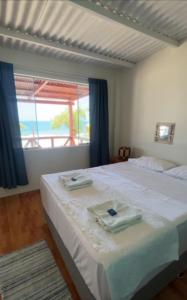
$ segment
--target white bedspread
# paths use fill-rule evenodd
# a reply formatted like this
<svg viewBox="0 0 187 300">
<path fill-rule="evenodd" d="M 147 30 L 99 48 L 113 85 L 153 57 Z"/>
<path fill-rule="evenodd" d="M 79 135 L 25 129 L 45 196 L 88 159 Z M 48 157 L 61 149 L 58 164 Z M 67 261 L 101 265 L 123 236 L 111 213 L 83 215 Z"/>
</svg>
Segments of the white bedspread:
<svg viewBox="0 0 187 300">
<path fill-rule="evenodd" d="M 138 168 L 129 163 L 118 164 L 85 170 L 93 180 L 93 186 L 80 190 L 69 192 L 64 190 L 59 180 L 59 174 L 46 175 L 42 176 L 41 187 L 43 204 L 47 212 L 68 249 L 85 281 L 96 299 L 129 299 L 134 293 L 148 275 L 159 267 L 178 258 L 178 233 L 176 227 L 179 223 L 187 219 L 187 202 L 186 204 L 187 186 L 183 182 L 157 173 Z M 97 224 L 96 224 L 87 211 L 87 207 L 110 200 L 116 200 L 118 199 L 142 211 L 143 221 L 123 231 L 116 234 L 107 233 Z"/>
</svg>

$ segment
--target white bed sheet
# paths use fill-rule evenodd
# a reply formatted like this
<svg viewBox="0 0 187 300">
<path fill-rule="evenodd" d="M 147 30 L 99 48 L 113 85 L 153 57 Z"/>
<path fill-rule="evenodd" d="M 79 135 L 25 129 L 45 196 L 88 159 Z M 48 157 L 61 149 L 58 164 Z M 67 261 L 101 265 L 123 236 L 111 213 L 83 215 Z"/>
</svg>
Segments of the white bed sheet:
<svg viewBox="0 0 187 300">
<path fill-rule="evenodd" d="M 187 202 L 186 198 L 187 192 L 187 185 L 183 182 L 169 177 L 165 175 L 139 168 L 129 163 L 122 163 L 93 169 L 92 168 L 95 178 L 100 178 L 100 183 L 97 187 L 97 191 L 93 198 L 100 197 L 100 192 L 105 192 L 107 197 L 121 197 L 126 199 L 135 205 L 140 204 L 152 214 L 156 214 L 156 218 L 151 218 L 154 224 L 158 223 L 158 228 L 165 220 L 172 224 L 179 225 L 183 224 L 183 228 L 187 228 L 184 224 L 187 219 Z M 61 185 L 58 180 L 59 174 L 42 175 L 41 185 L 42 199 L 44 207 L 69 251 L 85 281 L 96 299 L 111 299 L 111 294 L 108 285 L 105 271 L 101 262 L 104 258 L 101 253 L 108 249 L 115 250 L 117 240 L 110 239 L 108 240 L 105 233 L 101 234 L 100 240 L 95 239 L 93 229 L 89 235 L 93 235 L 92 244 L 85 242 L 84 227 L 80 228 L 76 228 L 77 224 L 76 214 L 71 209 L 68 214 L 66 213 L 69 205 L 69 192 L 64 192 Z M 84 196 L 90 193 L 89 188 L 82 191 L 77 191 L 71 192 L 71 198 L 78 199 L 82 196 L 81 205 L 87 205 L 88 198 Z M 138 227 L 133 227 L 125 233 L 129 240 L 132 233 Z M 180 243 L 180 254 L 187 249 L 185 243 Z M 144 285 L 149 279 L 145 277 L 138 286 Z M 82 216 L 79 209 L 79 218 L 85 218 L 85 211 Z M 110 181 L 112 177 L 113 186 L 110 190 Z M 116 235 L 115 239 L 119 239 L 120 235 Z M 63 199 L 63 207 L 60 199 Z M 137 197 L 138 193 L 143 196 Z M 152 270 L 154 276 L 156 271 Z M 109 187 L 107 184 L 107 179 L 109 182 Z M 147 218 L 151 217 L 148 213 Z M 77 205 L 81 204 L 77 201 Z M 98 252 L 98 257 L 95 253 Z"/>
</svg>

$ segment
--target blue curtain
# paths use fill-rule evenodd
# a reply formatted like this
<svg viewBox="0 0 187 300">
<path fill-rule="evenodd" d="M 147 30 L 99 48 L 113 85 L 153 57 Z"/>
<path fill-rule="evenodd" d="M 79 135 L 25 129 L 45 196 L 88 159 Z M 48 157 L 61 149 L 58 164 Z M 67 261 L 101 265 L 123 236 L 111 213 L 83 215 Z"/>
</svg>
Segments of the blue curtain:
<svg viewBox="0 0 187 300">
<path fill-rule="evenodd" d="M 109 131 L 108 108 L 108 94 L 107 81 L 98 79 L 89 78 L 89 86 L 90 108 L 90 167 L 94 167 L 110 163 L 109 162 Z"/>
<path fill-rule="evenodd" d="M 28 182 L 26 172 L 23 152 L 21 144 L 21 139 L 19 122 L 18 115 L 16 95 L 14 77 L 13 69 L 13 65 L 8 63 L 0 62 L 0 187 L 7 188 L 14 188 L 18 185 L 26 185 Z"/>
</svg>

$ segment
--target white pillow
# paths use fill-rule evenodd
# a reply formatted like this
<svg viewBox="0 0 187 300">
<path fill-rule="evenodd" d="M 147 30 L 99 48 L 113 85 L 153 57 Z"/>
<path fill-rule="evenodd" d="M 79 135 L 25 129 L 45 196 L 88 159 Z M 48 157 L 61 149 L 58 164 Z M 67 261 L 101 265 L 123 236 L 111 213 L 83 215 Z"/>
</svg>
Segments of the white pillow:
<svg viewBox="0 0 187 300">
<path fill-rule="evenodd" d="M 172 169 L 165 172 L 166 175 L 167 173 L 167 175 L 175 177 L 180 179 L 187 180 L 187 165 L 183 165 L 178 167 L 172 168 Z"/>
<path fill-rule="evenodd" d="M 176 164 L 172 162 L 165 160 L 154 157 L 144 156 L 141 157 L 137 159 L 129 159 L 129 163 L 130 162 L 140 167 L 156 171 L 160 172 L 164 172 L 162 171 L 167 170 L 176 167 Z"/>
</svg>

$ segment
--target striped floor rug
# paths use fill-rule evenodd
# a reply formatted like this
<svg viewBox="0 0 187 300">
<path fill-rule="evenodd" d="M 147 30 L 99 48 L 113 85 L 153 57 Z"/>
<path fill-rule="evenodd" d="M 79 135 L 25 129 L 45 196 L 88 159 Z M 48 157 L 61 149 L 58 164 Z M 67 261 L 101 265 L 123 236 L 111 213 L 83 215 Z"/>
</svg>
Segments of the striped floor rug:
<svg viewBox="0 0 187 300">
<path fill-rule="evenodd" d="M 61 275 L 49 249 L 45 241 L 41 241 L 34 245 L 1 257 L 0 258 L 0 292 L 4 300 L 72 300 L 72 298 L 65 282 Z"/>
</svg>

